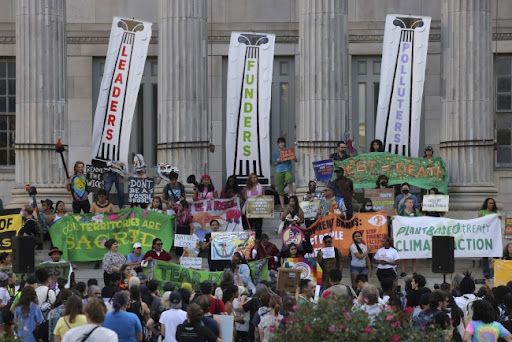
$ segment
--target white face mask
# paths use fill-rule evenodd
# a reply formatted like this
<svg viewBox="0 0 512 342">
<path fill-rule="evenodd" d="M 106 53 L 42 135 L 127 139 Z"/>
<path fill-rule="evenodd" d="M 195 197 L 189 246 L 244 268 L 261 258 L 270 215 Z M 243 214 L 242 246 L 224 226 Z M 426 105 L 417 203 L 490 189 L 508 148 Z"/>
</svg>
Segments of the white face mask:
<svg viewBox="0 0 512 342">
<path fill-rule="evenodd" d="M 373 207 L 368 205 L 364 208 L 366 208 L 366 210 L 371 210 L 372 208 Z"/>
</svg>

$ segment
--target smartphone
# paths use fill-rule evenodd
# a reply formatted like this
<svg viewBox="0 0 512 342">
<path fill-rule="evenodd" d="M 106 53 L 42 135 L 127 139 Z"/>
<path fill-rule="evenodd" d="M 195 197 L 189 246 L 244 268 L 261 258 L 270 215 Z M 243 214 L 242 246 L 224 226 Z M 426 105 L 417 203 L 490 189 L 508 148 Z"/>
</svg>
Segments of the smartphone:
<svg viewBox="0 0 512 342">
<path fill-rule="evenodd" d="M 397 290 L 397 294 L 401 294 L 401 286 L 399 285 L 397 285 L 396 292 Z"/>
<path fill-rule="evenodd" d="M 475 284 L 480 285 L 485 284 L 485 279 L 483 278 L 479 279 L 475 279 Z"/>
</svg>

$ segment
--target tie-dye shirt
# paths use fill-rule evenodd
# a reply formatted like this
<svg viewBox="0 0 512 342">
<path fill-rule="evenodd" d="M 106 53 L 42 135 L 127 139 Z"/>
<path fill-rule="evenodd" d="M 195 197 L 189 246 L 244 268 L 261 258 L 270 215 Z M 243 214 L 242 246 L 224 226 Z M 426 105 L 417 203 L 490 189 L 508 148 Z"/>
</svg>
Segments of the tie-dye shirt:
<svg viewBox="0 0 512 342">
<path fill-rule="evenodd" d="M 465 329 L 472 335 L 470 341 L 474 342 L 478 342 L 497 341 L 499 337 L 503 338 L 509 334 L 509 331 L 503 327 L 500 323 L 494 322 L 487 324 L 481 321 L 470 321 Z"/>
</svg>

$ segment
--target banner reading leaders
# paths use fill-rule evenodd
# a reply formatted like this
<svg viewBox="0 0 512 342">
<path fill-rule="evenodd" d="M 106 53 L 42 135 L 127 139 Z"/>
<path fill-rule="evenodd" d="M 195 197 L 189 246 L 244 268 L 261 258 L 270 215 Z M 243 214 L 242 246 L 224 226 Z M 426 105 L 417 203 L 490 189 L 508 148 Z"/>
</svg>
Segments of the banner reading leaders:
<svg viewBox="0 0 512 342">
<path fill-rule="evenodd" d="M 102 213 L 66 216 L 56 222 L 49 230 L 53 245 L 59 247 L 63 252 L 63 259 L 71 261 L 94 261 L 101 260 L 106 252 L 104 244 L 108 239 L 116 239 L 119 243 L 119 252 L 126 255 L 132 252 L 132 247 L 135 242 L 142 243 L 143 253 L 151 248 L 153 239 L 157 237 L 161 239 L 165 249 L 169 249 L 172 245 L 174 233 L 174 217 L 159 213 L 138 208 L 131 208 L 108 214 Z"/>
</svg>

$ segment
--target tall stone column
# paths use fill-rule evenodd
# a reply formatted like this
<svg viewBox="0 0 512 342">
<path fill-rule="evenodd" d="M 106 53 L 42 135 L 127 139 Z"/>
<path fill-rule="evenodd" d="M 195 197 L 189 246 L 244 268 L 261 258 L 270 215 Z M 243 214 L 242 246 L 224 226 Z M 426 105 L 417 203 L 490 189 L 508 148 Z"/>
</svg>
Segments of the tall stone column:
<svg viewBox="0 0 512 342">
<path fill-rule="evenodd" d="M 348 9 L 347 0 L 300 0 L 299 33 L 299 48 L 300 52 L 299 61 L 299 113 L 297 121 L 297 146 L 299 162 L 296 167 L 296 182 L 298 186 L 306 185 L 309 180 L 315 178 L 311 162 L 318 160 L 327 159 L 334 149 L 337 141 L 342 140 L 347 126 L 348 102 L 348 33 L 347 29 L 348 17 Z"/>
<path fill-rule="evenodd" d="M 25 191 L 25 183 L 38 187 L 39 194 L 47 195 L 54 199 L 59 194 L 64 194 L 65 174 L 61 166 L 60 158 L 55 151 L 55 144 L 60 136 L 64 143 L 68 142 L 67 129 L 67 93 L 66 42 L 66 0 L 18 0 L 16 21 L 16 121 L 15 160 L 16 166 L 15 173 L 16 187 L 13 191 L 13 200 L 10 206 L 28 202 L 28 197 Z"/>
<path fill-rule="evenodd" d="M 195 174 L 198 180 L 202 174 L 208 170 L 208 152 L 209 139 L 208 116 L 207 29 L 206 25 L 207 15 L 206 0 L 160 0 L 159 40 L 158 107 L 158 162 L 166 162 L 173 166 L 177 166 L 180 171 L 180 178 L 183 183 L 189 174 Z"/>
<path fill-rule="evenodd" d="M 444 92 L 442 96 L 442 114 L 441 127 L 442 131 L 440 147 L 441 155 L 448 165 L 449 175 L 450 209 L 475 212 L 482 204 L 485 198 L 496 196 L 497 190 L 493 182 L 494 154 L 492 95 L 492 50 L 491 5 L 490 1 L 459 0 L 448 0 L 443 2 L 441 39 L 442 47 L 442 76 L 444 84 Z"/>
</svg>

